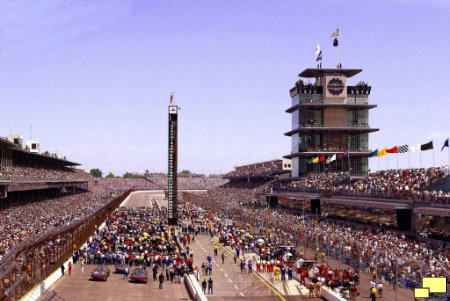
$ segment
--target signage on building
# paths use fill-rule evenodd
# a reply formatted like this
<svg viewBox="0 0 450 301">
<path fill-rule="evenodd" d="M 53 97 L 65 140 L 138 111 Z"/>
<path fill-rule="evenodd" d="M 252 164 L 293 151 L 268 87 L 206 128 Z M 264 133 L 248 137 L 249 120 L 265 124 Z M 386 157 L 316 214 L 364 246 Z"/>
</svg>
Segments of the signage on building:
<svg viewBox="0 0 450 301">
<path fill-rule="evenodd" d="M 331 94 L 336 96 L 341 94 L 344 90 L 345 86 L 342 80 L 338 78 L 333 78 L 328 82 L 327 87 L 328 90 Z"/>
</svg>

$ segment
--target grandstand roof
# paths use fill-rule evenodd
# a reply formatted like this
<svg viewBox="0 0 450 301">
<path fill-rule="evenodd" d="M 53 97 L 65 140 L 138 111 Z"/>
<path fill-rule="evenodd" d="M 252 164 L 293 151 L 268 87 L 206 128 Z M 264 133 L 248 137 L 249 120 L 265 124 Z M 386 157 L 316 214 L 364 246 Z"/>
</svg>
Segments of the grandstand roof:
<svg viewBox="0 0 450 301">
<path fill-rule="evenodd" d="M 0 146 L 6 147 L 6 148 L 12 150 L 13 154 L 17 154 L 28 159 L 33 160 L 38 160 L 38 161 L 52 164 L 56 164 L 66 166 L 77 166 L 81 165 L 81 164 L 64 159 L 56 157 L 48 156 L 40 154 L 34 153 L 21 149 L 20 147 L 4 138 L 0 138 Z"/>
<path fill-rule="evenodd" d="M 30 158 L 32 160 L 38 160 L 42 162 L 57 164 L 67 166 L 80 166 L 81 164 L 64 159 L 56 157 L 48 156 L 40 154 L 27 152 L 28 151 L 17 148 L 18 149 L 13 149 L 13 152 L 19 153 L 23 156 Z"/>
<path fill-rule="evenodd" d="M 312 78 L 320 77 L 324 75 L 324 74 L 337 73 L 342 74 L 349 78 L 363 71 L 361 70 L 363 69 L 332 69 L 312 68 L 307 68 L 299 74 L 299 77 Z"/>
</svg>

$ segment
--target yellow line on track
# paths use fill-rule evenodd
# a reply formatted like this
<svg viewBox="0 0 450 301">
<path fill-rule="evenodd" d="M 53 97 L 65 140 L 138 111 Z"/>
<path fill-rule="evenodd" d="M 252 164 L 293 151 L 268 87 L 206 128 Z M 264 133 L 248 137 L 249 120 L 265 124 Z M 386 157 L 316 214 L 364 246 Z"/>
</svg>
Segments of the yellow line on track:
<svg viewBox="0 0 450 301">
<path fill-rule="evenodd" d="M 285 301 L 287 300 L 270 285 L 255 272 L 252 272 L 253 276 L 254 275 L 264 284 L 280 298 L 281 300 Z M 215 242 L 231 255 L 234 257 L 234 255 L 231 251 L 226 248 L 215 239 L 214 240 Z M 239 258 L 236 259 L 240 262 L 243 261 Z"/>
</svg>

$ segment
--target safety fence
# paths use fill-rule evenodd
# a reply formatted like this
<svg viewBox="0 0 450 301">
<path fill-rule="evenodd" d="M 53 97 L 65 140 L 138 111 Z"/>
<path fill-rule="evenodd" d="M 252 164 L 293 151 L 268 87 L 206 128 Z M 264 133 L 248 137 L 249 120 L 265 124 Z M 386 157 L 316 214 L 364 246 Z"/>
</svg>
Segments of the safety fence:
<svg viewBox="0 0 450 301">
<path fill-rule="evenodd" d="M 71 257 L 74 251 L 85 242 L 106 219 L 125 199 L 133 190 L 129 190 L 120 196 L 111 201 L 84 218 L 69 225 L 56 228 L 41 235 L 32 238 L 25 241 L 15 248 L 4 257 L 0 264 L 0 300 L 9 300 L 13 301 L 18 300 L 36 285 L 40 285 L 42 281 L 59 268 L 61 264 Z"/>
</svg>

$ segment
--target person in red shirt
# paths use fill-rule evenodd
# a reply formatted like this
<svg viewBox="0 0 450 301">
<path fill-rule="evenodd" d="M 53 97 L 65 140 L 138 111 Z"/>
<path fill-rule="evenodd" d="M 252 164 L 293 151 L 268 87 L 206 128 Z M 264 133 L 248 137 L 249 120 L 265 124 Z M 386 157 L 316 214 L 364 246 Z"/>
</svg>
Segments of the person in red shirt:
<svg viewBox="0 0 450 301">
<path fill-rule="evenodd" d="M 72 264 L 70 261 L 68 264 L 68 274 L 70 277 L 72 270 Z"/>
</svg>

